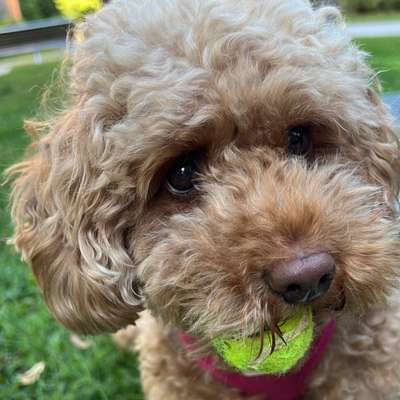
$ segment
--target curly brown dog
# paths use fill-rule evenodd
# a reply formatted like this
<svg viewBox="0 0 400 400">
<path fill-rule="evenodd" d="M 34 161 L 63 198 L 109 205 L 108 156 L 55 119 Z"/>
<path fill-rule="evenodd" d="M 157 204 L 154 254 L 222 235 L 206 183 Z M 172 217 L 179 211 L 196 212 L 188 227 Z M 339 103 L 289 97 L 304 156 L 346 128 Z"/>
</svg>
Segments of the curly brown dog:
<svg viewBox="0 0 400 400">
<path fill-rule="evenodd" d="M 34 271 L 50 309 L 62 324 L 85 335 L 113 332 L 137 321 L 137 339 L 144 392 L 148 400 L 172 400 L 241 399 L 251 394 L 218 378 L 215 369 L 201 367 L 206 356 L 215 357 L 211 341 L 218 335 L 255 336 L 266 328 L 279 337 L 280 323 L 306 304 L 312 307 L 316 341 L 331 320 L 338 325 L 317 365 L 306 379 L 307 388 L 289 398 L 373 400 L 400 399 L 400 312 L 398 284 L 400 249 L 396 202 L 399 189 L 399 149 L 391 117 L 374 90 L 375 76 L 365 63 L 365 56 L 347 37 L 339 11 L 331 7 L 314 8 L 305 0 L 122 0 L 111 4 L 79 26 L 68 88 L 68 106 L 50 120 L 29 125 L 35 134 L 34 153 L 10 170 L 16 177 L 11 200 L 15 225 L 14 243 Z M 253 392 L 255 399 L 283 399 L 286 388 L 282 386 L 282 397 Z M 182 338 L 182 333 L 196 340 L 194 354 Z M 219 359 L 219 370 L 229 374 L 232 369 Z M 302 370 L 308 355 L 290 373 Z"/>
</svg>

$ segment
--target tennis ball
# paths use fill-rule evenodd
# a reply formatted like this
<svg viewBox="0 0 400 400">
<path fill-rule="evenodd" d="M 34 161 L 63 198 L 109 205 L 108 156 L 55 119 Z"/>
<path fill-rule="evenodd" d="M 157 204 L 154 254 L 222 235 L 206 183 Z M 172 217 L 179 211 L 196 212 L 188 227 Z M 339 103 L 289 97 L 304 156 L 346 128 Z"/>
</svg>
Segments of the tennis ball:
<svg viewBox="0 0 400 400">
<path fill-rule="evenodd" d="M 217 353 L 231 366 L 243 372 L 269 374 L 284 374 L 293 368 L 305 355 L 311 346 L 313 339 L 314 326 L 311 307 L 301 309 L 290 318 L 284 322 L 279 326 L 281 330 L 284 341 L 276 335 L 275 349 L 271 355 L 272 340 L 270 331 L 264 332 L 264 346 L 261 355 L 257 358 L 260 348 L 260 338 L 256 337 L 240 338 L 219 336 L 213 339 L 213 345 Z"/>
</svg>

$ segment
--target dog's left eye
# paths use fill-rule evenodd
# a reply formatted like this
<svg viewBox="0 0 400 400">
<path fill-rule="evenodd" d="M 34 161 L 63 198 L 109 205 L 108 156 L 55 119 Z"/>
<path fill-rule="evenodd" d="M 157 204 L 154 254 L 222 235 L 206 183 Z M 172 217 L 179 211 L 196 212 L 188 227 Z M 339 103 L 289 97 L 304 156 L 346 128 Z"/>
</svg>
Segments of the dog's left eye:
<svg viewBox="0 0 400 400">
<path fill-rule="evenodd" d="M 288 134 L 288 152 L 293 155 L 303 156 L 307 154 L 312 148 L 312 144 L 310 130 L 307 126 L 296 126 L 289 129 Z"/>
<path fill-rule="evenodd" d="M 195 158 L 188 157 L 178 161 L 172 169 L 168 176 L 167 181 L 167 188 L 172 194 L 179 195 L 185 195 L 189 193 L 193 190 L 194 186 L 194 178 L 198 168 L 197 162 Z"/>
</svg>

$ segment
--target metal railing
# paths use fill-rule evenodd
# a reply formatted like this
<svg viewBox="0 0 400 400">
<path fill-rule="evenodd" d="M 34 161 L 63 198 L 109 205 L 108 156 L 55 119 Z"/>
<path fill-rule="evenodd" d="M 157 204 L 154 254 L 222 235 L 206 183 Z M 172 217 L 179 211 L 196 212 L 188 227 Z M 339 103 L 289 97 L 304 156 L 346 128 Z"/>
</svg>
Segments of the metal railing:
<svg viewBox="0 0 400 400">
<path fill-rule="evenodd" d="M 19 46 L 25 46 L 36 43 L 45 42 L 53 42 L 58 41 L 59 44 L 66 39 L 67 33 L 71 26 L 72 22 L 63 18 L 57 18 L 53 18 L 44 20 L 33 21 L 25 23 L 10 25 L 0 29 L 0 50 L 7 52 L 7 49 L 15 48 Z"/>
</svg>

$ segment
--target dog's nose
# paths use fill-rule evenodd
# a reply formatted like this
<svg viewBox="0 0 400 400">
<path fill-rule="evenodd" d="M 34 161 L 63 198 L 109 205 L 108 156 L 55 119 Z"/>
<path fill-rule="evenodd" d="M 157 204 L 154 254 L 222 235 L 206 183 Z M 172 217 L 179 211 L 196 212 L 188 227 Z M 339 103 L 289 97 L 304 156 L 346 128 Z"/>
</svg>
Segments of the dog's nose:
<svg viewBox="0 0 400 400">
<path fill-rule="evenodd" d="M 283 297 L 286 302 L 292 304 L 307 304 L 320 297 L 328 291 L 335 274 L 336 269 L 334 259 L 328 253 L 318 253 L 276 265 L 266 275 L 267 282 L 270 288 L 276 293 Z"/>
</svg>

